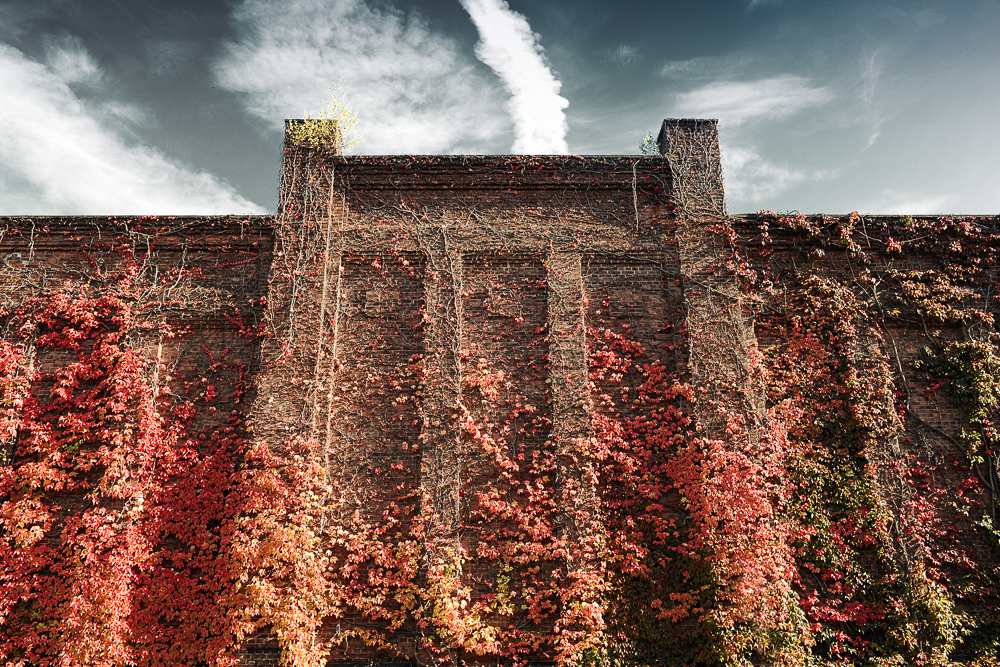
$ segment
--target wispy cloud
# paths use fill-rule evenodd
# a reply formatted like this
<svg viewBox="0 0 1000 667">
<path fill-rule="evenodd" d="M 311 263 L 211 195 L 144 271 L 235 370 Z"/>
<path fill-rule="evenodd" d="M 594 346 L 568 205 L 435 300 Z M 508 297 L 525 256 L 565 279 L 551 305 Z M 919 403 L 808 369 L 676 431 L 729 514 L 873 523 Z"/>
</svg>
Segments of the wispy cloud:
<svg viewBox="0 0 1000 667">
<path fill-rule="evenodd" d="M 216 63 L 215 74 L 221 86 L 243 94 L 247 110 L 278 131 L 284 119 L 325 108 L 331 86 L 342 82 L 359 117 L 361 140 L 357 150 L 366 153 L 469 153 L 496 152 L 495 143 L 510 128 L 500 109 L 502 101 L 496 86 L 476 72 L 473 61 L 462 58 L 453 40 L 432 31 L 422 19 L 390 8 L 371 8 L 362 0 L 245 0 L 234 9 L 234 19 L 244 38 L 227 46 L 223 58 Z"/>
<path fill-rule="evenodd" d="M 914 29 L 920 31 L 948 22 L 946 16 L 930 8 L 913 9 L 909 11 L 891 6 L 880 9 L 879 13 L 887 18 L 898 27 L 911 34 Z"/>
<path fill-rule="evenodd" d="M 77 38 L 66 37 L 58 40 L 50 40 L 46 46 L 46 63 L 51 73 L 59 80 L 66 84 L 78 83 L 94 85 L 100 82 L 101 73 L 96 63 Z"/>
<path fill-rule="evenodd" d="M 862 150 L 866 150 L 872 146 L 878 138 L 881 132 L 881 126 L 884 120 L 884 113 L 877 97 L 877 91 L 883 67 L 878 51 L 875 51 L 867 56 L 861 64 L 861 71 L 858 86 L 858 94 L 859 106 L 858 121 L 866 123 L 870 128 L 866 144 Z"/>
<path fill-rule="evenodd" d="M 620 68 L 625 69 L 639 61 L 641 58 L 641 52 L 637 47 L 626 44 L 622 44 L 612 49 L 608 49 L 606 53 L 609 60 Z"/>
<path fill-rule="evenodd" d="M 736 202 L 738 206 L 758 203 L 794 186 L 807 181 L 817 181 L 835 176 L 836 172 L 832 170 L 804 170 L 776 164 L 763 158 L 752 146 L 727 146 L 722 152 L 726 196 L 731 205 Z"/>
<path fill-rule="evenodd" d="M 686 60 L 668 62 L 661 68 L 661 75 L 670 79 L 680 79 L 703 76 L 712 71 L 716 71 L 726 63 L 721 59 L 709 57 L 700 57 Z"/>
<path fill-rule="evenodd" d="M 476 46 L 476 56 L 495 71 L 512 97 L 505 105 L 514 123 L 515 139 L 512 149 L 513 153 L 568 153 L 566 134 L 568 127 L 564 111 L 570 102 L 560 95 L 561 83 L 546 64 L 538 36 L 531 29 L 526 18 L 521 14 L 511 10 L 506 0 L 460 0 L 478 29 L 481 41 Z"/>
<path fill-rule="evenodd" d="M 77 42 L 50 47 L 45 65 L 32 60 L 13 47 L 0 43 L 0 210 L 5 214 L 91 214 L 124 213 L 197 214 L 263 212 L 261 207 L 239 196 L 231 187 L 210 174 L 191 170 L 150 147 L 129 145 L 100 122 L 99 115 L 110 111 L 91 111 L 72 90 L 69 84 L 101 80 L 99 68 Z"/>
<path fill-rule="evenodd" d="M 812 86 L 807 78 L 786 75 L 777 77 L 746 82 L 726 81 L 716 81 L 679 95 L 676 106 L 679 112 L 694 117 L 717 117 L 723 125 L 738 125 L 752 120 L 782 118 L 796 113 L 807 108 L 822 105 L 834 99 L 832 91 L 826 87 Z"/>
</svg>

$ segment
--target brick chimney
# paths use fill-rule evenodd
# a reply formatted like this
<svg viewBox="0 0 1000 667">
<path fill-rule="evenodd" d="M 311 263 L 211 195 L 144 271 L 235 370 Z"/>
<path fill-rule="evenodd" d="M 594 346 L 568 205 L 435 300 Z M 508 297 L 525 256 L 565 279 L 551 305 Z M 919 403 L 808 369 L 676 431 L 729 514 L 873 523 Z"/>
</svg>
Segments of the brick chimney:
<svg viewBox="0 0 1000 667">
<path fill-rule="evenodd" d="M 337 121 L 329 119 L 286 119 L 278 202 L 278 218 L 286 221 L 301 220 L 303 216 L 320 216 L 323 212 L 315 208 L 315 202 L 329 198 L 333 170 L 326 170 L 326 166 L 343 155 L 343 140 Z"/>
<path fill-rule="evenodd" d="M 664 119 L 657 141 L 660 153 L 670 161 L 675 202 L 683 216 L 693 219 L 715 218 L 727 216 L 723 184 L 717 119 Z"/>
</svg>

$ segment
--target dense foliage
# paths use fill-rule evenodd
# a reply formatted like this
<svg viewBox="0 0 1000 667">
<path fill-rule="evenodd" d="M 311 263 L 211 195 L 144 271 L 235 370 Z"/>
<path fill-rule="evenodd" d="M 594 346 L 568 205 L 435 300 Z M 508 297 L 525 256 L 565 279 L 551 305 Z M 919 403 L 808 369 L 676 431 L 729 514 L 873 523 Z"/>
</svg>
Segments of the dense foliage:
<svg viewBox="0 0 1000 667">
<path fill-rule="evenodd" d="M 570 443 L 552 435 L 553 415 L 501 359 L 463 348 L 458 387 L 430 371 L 426 356 L 360 371 L 330 357 L 331 371 L 355 405 L 391 404 L 382 422 L 344 424 L 392 435 L 395 422 L 418 423 L 417 401 L 450 395 L 466 462 L 462 538 L 444 531 L 440 505 L 406 459 L 432 442 L 409 441 L 401 453 L 390 441 L 362 464 L 339 459 L 320 438 L 290 437 L 267 448 L 253 436 L 249 414 L 260 345 L 277 334 L 258 323 L 262 302 L 252 297 L 202 304 L 209 278 L 196 266 L 165 271 L 155 262 L 157 221 L 80 242 L 91 269 L 22 293 L 0 311 L 5 331 L 0 346 L 0 563 L 0 657 L 17 666 L 235 664 L 245 639 L 261 631 L 277 638 L 285 664 L 318 665 L 332 648 L 359 641 L 392 657 L 401 633 L 417 638 L 411 654 L 426 663 L 552 661 L 561 664 L 656 665 L 998 665 L 997 409 L 1000 404 L 1000 366 L 990 296 L 995 290 L 997 232 L 984 221 L 826 219 L 764 215 L 717 228 L 729 242 L 745 305 L 755 313 L 759 350 L 750 350 L 751 376 L 740 380 L 766 393 L 765 429 L 749 438 L 750 417 L 726 413 L 724 439 L 702 430 L 691 407 L 703 400 L 684 368 L 672 368 L 624 325 L 585 327 L 587 436 Z M 179 315 L 183 310 L 226 320 L 239 344 L 217 350 Z M 552 331 L 511 317 L 530 343 L 523 371 L 543 377 Z M 394 251 L 352 259 L 373 265 L 387 285 L 413 278 L 412 254 Z M 334 403 L 334 389 L 312 386 L 310 396 Z M 300 277 L 277 262 L 275 275 L 293 285 Z M 364 495 L 371 479 L 382 480 L 377 503 Z M 929 421 L 933 410 L 962 421 Z"/>
</svg>

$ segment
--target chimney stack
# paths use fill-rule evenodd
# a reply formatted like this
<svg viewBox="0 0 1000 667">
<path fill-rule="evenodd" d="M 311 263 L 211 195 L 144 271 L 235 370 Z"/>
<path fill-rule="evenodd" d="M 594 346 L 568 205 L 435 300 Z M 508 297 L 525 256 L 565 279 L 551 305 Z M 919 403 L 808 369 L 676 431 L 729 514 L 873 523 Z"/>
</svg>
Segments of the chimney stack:
<svg viewBox="0 0 1000 667">
<path fill-rule="evenodd" d="M 674 198 L 680 214 L 692 220 L 723 218 L 727 216 L 723 184 L 717 119 L 664 119 L 657 141 L 661 155 L 667 158 L 670 163 Z"/>
</svg>

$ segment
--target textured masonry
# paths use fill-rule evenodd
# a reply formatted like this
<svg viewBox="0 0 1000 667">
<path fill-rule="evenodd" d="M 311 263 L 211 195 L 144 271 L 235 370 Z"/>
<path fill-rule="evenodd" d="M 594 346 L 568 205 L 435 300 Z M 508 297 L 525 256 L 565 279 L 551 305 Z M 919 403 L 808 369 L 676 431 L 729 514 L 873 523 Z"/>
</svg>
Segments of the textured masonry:
<svg viewBox="0 0 1000 667">
<path fill-rule="evenodd" d="M 167 304 L 169 324 L 184 335 L 140 341 L 156 362 L 153 380 L 164 412 L 184 400 L 196 405 L 191 432 L 222 429 L 229 415 L 247 416 L 247 437 L 281 455 L 309 441 L 332 483 L 322 521 L 338 526 L 373 525 L 391 539 L 407 532 L 421 516 L 419 580 L 443 577 L 481 597 L 497 579 L 496 563 L 477 555 L 492 546 L 481 534 L 506 530 L 502 520 L 470 527 L 478 492 L 494 488 L 498 465 L 470 443 L 470 424 L 498 426 L 500 404 L 481 400 L 471 388 L 486 378 L 514 388 L 518 401 L 510 452 L 526 459 L 543 452 L 558 462 L 552 497 L 552 532 L 564 548 L 538 567 L 583 580 L 601 567 L 594 519 L 600 508 L 602 462 L 593 454 L 597 416 L 634 417 L 621 386 L 641 384 L 589 377 L 588 340 L 605 331 L 642 344 L 634 368 L 657 361 L 693 390 L 679 405 L 694 416 L 703 436 L 751 457 L 783 437 L 769 431 L 762 367 L 779 344 L 767 326 L 793 317 L 807 277 L 841 286 L 857 296 L 902 269 L 934 272 L 943 257 L 847 248 L 830 224 L 822 234 L 801 222 L 768 232 L 768 216 L 728 217 L 715 121 L 667 119 L 658 138 L 662 156 L 381 156 L 350 157 L 287 143 L 278 216 L 244 218 L 8 218 L 0 242 L 0 308 L 55 290 L 66 278 L 91 280 L 116 261 L 103 244 L 111 237 L 146 246 L 154 302 Z M 854 459 L 874 481 L 895 532 L 884 548 L 901 573 L 937 558 L 910 546 L 914 491 L 899 471 L 906 456 L 933 464 L 943 494 L 969 481 L 950 461 L 963 454 L 952 436 L 967 419 L 961 407 L 913 370 L 933 332 L 889 320 L 885 327 L 859 327 L 854 347 L 838 352 L 850 374 L 882 381 L 865 407 L 876 416 L 858 435 L 863 451 Z M 356 638 L 333 648 L 332 665 L 415 660 L 420 631 L 411 623 L 388 633 L 401 657 L 366 646 Z M 939 508 L 975 569 L 996 568 L 996 551 L 977 537 L 973 516 Z M 266 629 L 244 643 L 244 665 L 277 665 L 278 645 Z M 992 334 L 984 324 L 951 324 L 933 331 L 939 340 L 986 340 Z M 372 619 L 352 612 L 319 628 L 320 641 L 345 628 L 374 627 Z M 47 347 L 28 361 L 50 375 L 72 361 L 63 351 Z M 688 515 L 675 489 L 663 497 L 662 515 L 682 522 Z M 1000 316 L 988 289 L 970 293 L 964 306 Z M 749 293 L 743 260 L 780 288 Z M 221 391 L 247 384 L 224 403 L 198 402 L 210 382 Z M 178 267 L 196 267 L 198 276 L 169 283 L 158 279 Z M 4 462 L 15 461 L 16 436 L 0 444 Z M 188 507 L 164 507 L 171 521 L 183 526 Z M 67 496 L 61 521 L 81 509 L 82 499 Z M 552 620 L 525 627 L 540 636 L 554 636 Z M 52 394 L 51 380 L 30 388 L 39 397 Z M 954 243 L 972 243 L 951 225 Z M 996 608 L 995 600 L 983 598 L 976 609 Z"/>
<path fill-rule="evenodd" d="M 360 480 L 339 505 L 376 515 L 386 483 L 371 471 L 379 457 L 405 461 L 409 485 L 433 510 L 433 525 L 427 528 L 423 560 L 428 572 L 460 570 L 472 586 L 481 566 L 460 555 L 476 553 L 476 537 L 463 529 L 472 490 L 490 482 L 490 474 L 465 448 L 461 429 L 464 375 L 479 372 L 482 360 L 494 359 L 537 411 L 528 448 L 553 447 L 562 465 L 560 513 L 555 526 L 569 546 L 563 556 L 567 572 L 585 574 L 599 549 L 587 527 L 597 510 L 597 473 L 590 449 L 592 404 L 587 367 L 587 326 L 628 333 L 646 348 L 646 362 L 657 360 L 683 375 L 690 357 L 692 380 L 706 392 L 726 391 L 724 400 L 696 402 L 699 420 L 716 432 L 720 412 L 745 410 L 747 397 L 760 410 L 746 365 L 753 334 L 739 306 L 734 275 L 714 270 L 732 250 L 708 229 L 726 217 L 715 121 L 665 121 L 659 140 L 666 157 L 347 157 L 286 147 L 285 185 L 275 229 L 278 252 L 271 285 L 290 284 L 286 292 L 273 291 L 269 305 L 276 336 L 265 351 L 254 432 L 274 448 L 294 438 L 324 442 L 324 457 L 338 476 Z M 364 386 L 366 368 L 399 366 L 415 355 L 422 361 L 423 390 L 401 415 L 411 432 L 398 438 L 396 451 L 371 451 L 376 439 L 363 433 L 388 427 L 362 424 L 371 415 L 391 413 L 400 396 Z M 339 660 L 364 660 L 376 655 L 350 648 Z M 547 350 L 530 342 L 539 330 L 549 333 Z M 289 281 L 286 277 L 318 262 L 323 268 Z M 704 353 L 725 337 L 729 355 Z M 407 346 L 387 343 L 393 336 L 410 335 Z M 290 386 L 287 378 L 302 376 L 304 383 Z"/>
</svg>

